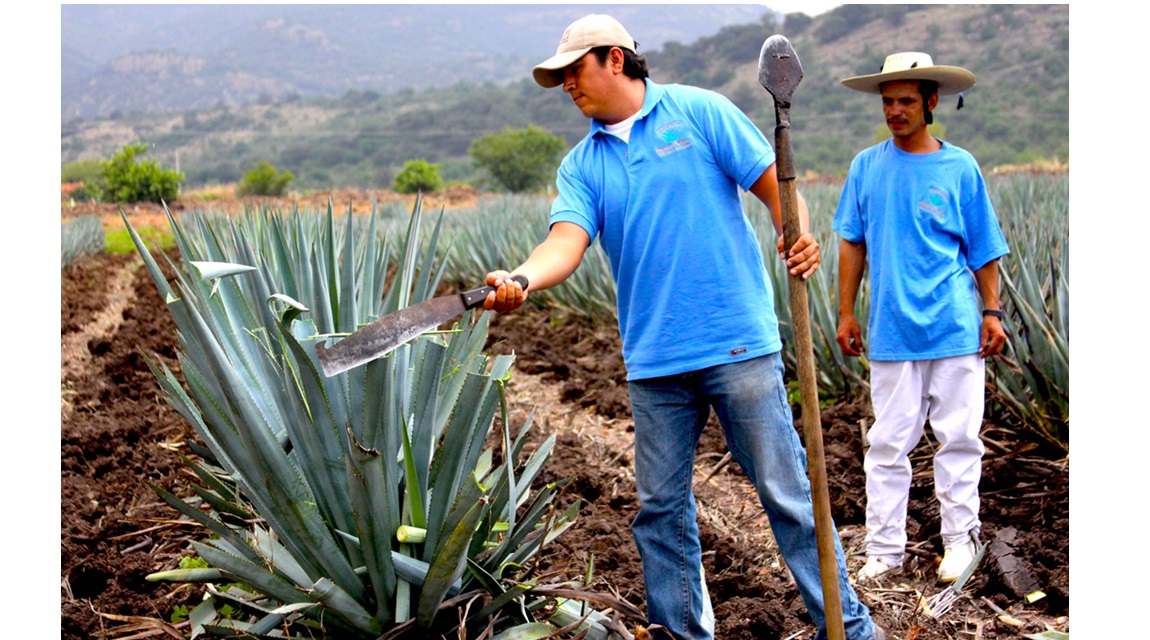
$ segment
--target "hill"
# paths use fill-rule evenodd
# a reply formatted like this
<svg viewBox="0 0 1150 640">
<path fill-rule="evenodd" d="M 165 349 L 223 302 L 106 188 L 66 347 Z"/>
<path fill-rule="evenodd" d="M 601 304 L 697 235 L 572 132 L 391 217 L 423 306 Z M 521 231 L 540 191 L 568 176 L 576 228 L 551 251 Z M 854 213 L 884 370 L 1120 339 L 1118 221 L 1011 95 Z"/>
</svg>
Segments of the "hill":
<svg viewBox="0 0 1150 640">
<path fill-rule="evenodd" d="M 844 173 L 853 153 L 889 135 L 883 122 L 879 98 L 842 88 L 841 78 L 879 72 L 887 54 L 902 51 L 928 51 L 936 64 L 962 66 L 974 72 L 979 82 L 964 94 L 964 109 L 956 111 L 957 99 L 943 99 L 934 113 L 940 136 L 968 149 L 986 166 L 1027 163 L 1045 159 L 1069 160 L 1069 5 L 844 5 L 811 21 L 790 21 L 780 29 L 791 40 L 802 63 L 805 75 L 794 95 L 791 116 L 797 166 Z M 745 51 L 757 51 L 765 37 L 761 30 L 735 26 L 697 43 L 688 51 L 666 51 L 654 60 L 653 70 L 720 90 L 742 108 L 768 133 L 774 128 L 773 103 L 757 82 L 757 59 L 745 60 Z M 729 63 L 701 65 L 700 61 L 722 59 Z"/>
<path fill-rule="evenodd" d="M 390 94 L 402 90 L 449 86 L 461 81 L 502 83 L 520 78 L 541 52 L 552 50 L 565 25 L 590 12 L 610 12 L 626 23 L 648 25 L 640 42 L 645 48 L 658 48 L 669 40 L 688 42 L 716 33 L 721 27 L 754 21 L 770 10 L 764 5 L 675 5 L 675 20 L 668 20 L 665 5 L 361 5 L 66 5 L 61 6 L 62 64 L 62 116 L 64 121 L 129 113 L 201 109 L 281 100 L 289 96 L 337 96 L 351 90 Z"/>
<path fill-rule="evenodd" d="M 804 67 L 804 78 L 795 93 L 791 113 L 797 170 L 843 175 L 854 153 L 885 135 L 878 98 L 844 89 L 838 79 L 878 71 L 887 53 L 903 50 L 928 51 L 937 63 L 963 66 L 975 72 L 979 83 L 964 94 L 965 108 L 956 112 L 954 102 L 944 100 L 935 113 L 941 136 L 971 151 L 986 168 L 1044 160 L 1069 161 L 1069 10 L 1067 5 L 846 5 L 815 18 L 793 13 L 781 25 L 771 12 L 754 21 L 732 25 L 687 44 L 669 38 L 657 49 L 641 46 L 656 81 L 689 83 L 719 90 L 744 109 L 769 137 L 775 123 L 771 98 L 757 83 L 758 55 L 764 38 L 779 32 L 791 39 Z M 443 87 L 385 93 L 363 88 L 350 89 L 336 97 L 302 97 L 296 94 L 255 104 L 141 114 L 64 123 L 61 145 L 62 161 L 107 156 L 128 142 L 141 139 L 150 145 L 150 156 L 187 174 L 187 186 L 236 181 L 250 164 L 264 159 L 296 174 L 298 188 L 386 188 L 405 160 L 421 158 L 440 164 L 447 180 L 469 180 L 473 175 L 466 151 L 473 139 L 508 126 L 540 125 L 574 143 L 587 131 L 587 122 L 560 90 L 543 91 L 529 79 L 530 66 L 554 50 L 550 42 L 506 72 L 518 78 L 503 84 L 465 80 Z M 641 43 L 655 40 L 646 21 L 627 26 Z M 123 90 L 144 93 L 152 89 L 134 83 Z"/>
</svg>

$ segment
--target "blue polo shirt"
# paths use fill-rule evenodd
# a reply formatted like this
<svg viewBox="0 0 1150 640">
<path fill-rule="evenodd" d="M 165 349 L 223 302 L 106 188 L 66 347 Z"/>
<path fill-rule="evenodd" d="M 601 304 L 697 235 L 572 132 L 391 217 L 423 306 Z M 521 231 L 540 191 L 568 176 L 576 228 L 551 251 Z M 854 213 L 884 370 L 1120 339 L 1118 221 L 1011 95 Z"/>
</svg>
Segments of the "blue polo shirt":
<svg viewBox="0 0 1150 640">
<path fill-rule="evenodd" d="M 716 92 L 680 85 L 659 85 L 647 79 L 645 99 L 627 143 L 605 131 L 602 122 L 592 119 L 590 133 L 564 158 L 556 177 L 559 194 L 551 209 L 550 223 L 573 222 L 599 241 L 608 256 L 617 291 L 618 316 L 628 380 L 678 374 L 776 352 L 781 349 L 774 299 L 757 238 L 744 212 L 740 188 L 747 191 L 776 158 L 762 133 L 731 101 Z"/>
<path fill-rule="evenodd" d="M 981 319 L 976 281 L 973 272 L 1009 252 L 976 161 L 968 152 L 943 140 L 941 150 L 925 154 L 908 154 L 889 140 L 860 152 L 852 162 L 832 226 L 847 241 L 866 244 L 871 287 L 868 335 L 868 357 L 875 361 L 925 360 L 978 353 Z"/>
</svg>

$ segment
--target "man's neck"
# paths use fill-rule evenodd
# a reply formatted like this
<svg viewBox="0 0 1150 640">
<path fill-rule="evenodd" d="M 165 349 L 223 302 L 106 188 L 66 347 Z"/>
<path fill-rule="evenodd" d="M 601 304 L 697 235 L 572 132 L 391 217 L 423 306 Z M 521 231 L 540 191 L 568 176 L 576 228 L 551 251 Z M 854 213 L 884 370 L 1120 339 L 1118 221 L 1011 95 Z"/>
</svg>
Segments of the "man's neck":
<svg viewBox="0 0 1150 640">
<path fill-rule="evenodd" d="M 894 137 L 894 144 L 903 151 L 914 154 L 926 154 L 935 152 L 941 149 L 942 143 L 929 134 L 924 127 L 920 135 L 908 137 Z"/>
<path fill-rule="evenodd" d="M 616 124 L 634 115 L 640 111 L 645 100 L 646 84 L 643 79 L 633 79 L 623 86 L 619 94 L 618 108 L 608 116 L 598 119 L 604 124 Z"/>
</svg>

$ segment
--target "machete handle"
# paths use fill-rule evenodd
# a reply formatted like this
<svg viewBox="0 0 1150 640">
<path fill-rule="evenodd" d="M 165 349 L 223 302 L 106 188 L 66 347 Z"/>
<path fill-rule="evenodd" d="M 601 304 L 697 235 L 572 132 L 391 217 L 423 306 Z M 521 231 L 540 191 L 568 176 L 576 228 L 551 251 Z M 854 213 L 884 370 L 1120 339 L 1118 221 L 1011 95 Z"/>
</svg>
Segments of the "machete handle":
<svg viewBox="0 0 1150 640">
<path fill-rule="evenodd" d="M 496 290 L 496 287 L 490 286 L 483 287 L 463 292 L 459 294 L 463 302 L 466 309 L 472 309 L 481 305 L 489 294 Z M 526 290 L 529 284 L 528 279 L 524 276 L 518 274 L 509 278 L 520 284 L 522 288 Z"/>
</svg>

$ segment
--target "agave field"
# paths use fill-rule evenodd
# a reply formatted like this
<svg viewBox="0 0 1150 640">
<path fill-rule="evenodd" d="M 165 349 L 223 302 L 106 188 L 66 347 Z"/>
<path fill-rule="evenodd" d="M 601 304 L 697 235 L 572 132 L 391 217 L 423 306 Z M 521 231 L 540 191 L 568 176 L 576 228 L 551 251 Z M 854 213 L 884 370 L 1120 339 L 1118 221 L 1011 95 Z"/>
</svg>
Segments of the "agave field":
<svg viewBox="0 0 1150 640">
<path fill-rule="evenodd" d="M 143 212 L 106 210 L 65 217 L 62 237 L 61 366 L 61 626 L 63 638 L 231 637 L 260 638 L 631 638 L 643 636 L 643 590 L 638 555 L 627 528 L 637 509 L 630 458 L 631 427 L 609 269 L 595 246 L 574 278 L 511 315 L 468 314 L 457 324 L 417 339 L 388 357 L 327 379 L 318 369 L 314 345 L 413 302 L 479 284 L 486 270 L 517 264 L 546 232 L 547 199 L 485 196 L 463 206 L 443 207 L 357 194 L 321 201 L 217 202 Z M 929 435 L 920 443 L 909 514 L 910 557 L 904 574 L 883 584 L 859 586 L 859 594 L 894 638 L 1052 638 L 1069 631 L 1069 405 L 1068 176 L 1016 174 L 989 180 L 1012 253 L 1002 264 L 1010 347 L 989 369 L 982 512 L 987 555 L 949 607 L 922 608 L 944 590 L 932 580 L 941 549 L 931 483 Z M 717 424 L 708 429 L 697 453 L 695 493 L 719 639 L 808 637 L 814 631 L 745 477 L 731 464 Z M 825 261 L 810 287 L 832 509 L 852 568 L 862 564 L 864 489 L 862 454 L 869 419 L 866 361 L 845 360 L 835 347 L 833 214 L 838 185 L 803 184 Z M 747 202 L 765 248 L 774 247 L 763 207 Z M 132 239 L 125 254 L 98 250 L 105 233 Z M 776 260 L 768 260 L 778 290 L 785 286 Z"/>
</svg>

